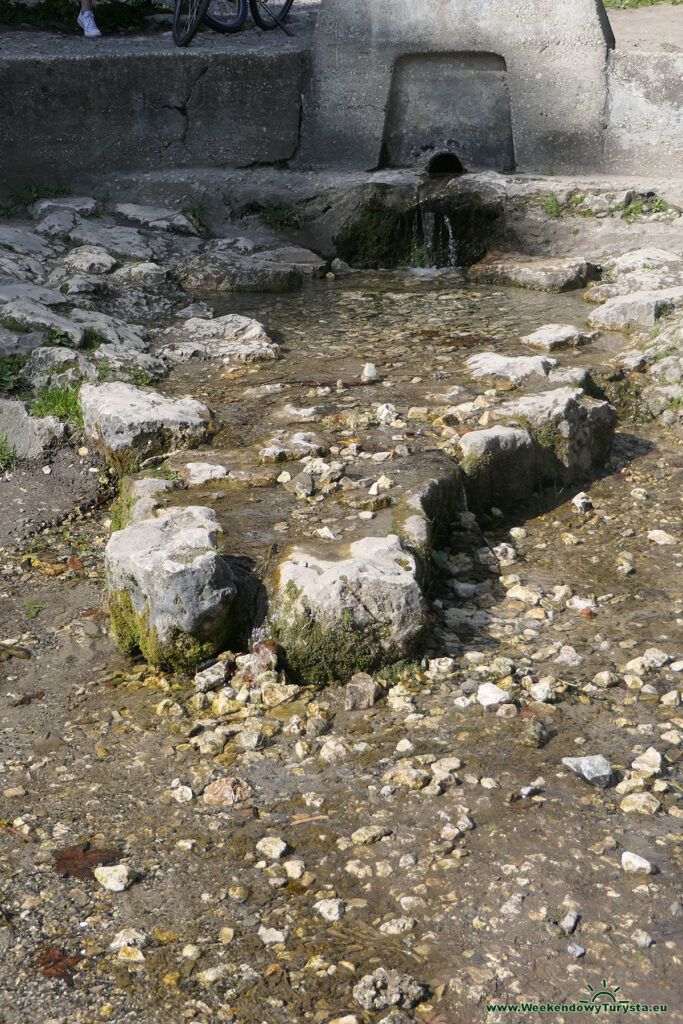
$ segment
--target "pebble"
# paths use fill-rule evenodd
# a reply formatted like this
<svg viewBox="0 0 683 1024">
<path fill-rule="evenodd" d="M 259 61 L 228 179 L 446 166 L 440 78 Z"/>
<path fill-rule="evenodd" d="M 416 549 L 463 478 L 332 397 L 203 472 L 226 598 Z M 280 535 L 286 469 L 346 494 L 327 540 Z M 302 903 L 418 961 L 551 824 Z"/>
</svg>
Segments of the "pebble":
<svg viewBox="0 0 683 1024">
<path fill-rule="evenodd" d="M 258 853 L 272 860 L 279 860 L 285 853 L 289 851 L 289 846 L 282 838 L 274 836 L 267 836 L 256 842 L 256 849 Z"/>
<path fill-rule="evenodd" d="M 303 860 L 297 859 L 291 859 L 283 863 L 283 866 L 288 877 L 294 880 L 298 880 L 303 876 L 305 869 L 305 864 Z"/>
<path fill-rule="evenodd" d="M 562 763 L 581 779 L 598 788 L 607 788 L 614 780 L 614 774 L 611 766 L 604 756 L 600 755 L 571 758 L 567 757 L 562 759 Z"/>
<path fill-rule="evenodd" d="M 576 943 L 573 943 L 568 946 L 567 951 L 573 958 L 579 959 L 584 956 L 586 952 L 585 948 L 580 945 Z"/>
<path fill-rule="evenodd" d="M 655 869 L 651 862 L 644 858 L 634 853 L 627 851 L 623 851 L 621 858 L 621 866 L 623 871 L 627 873 L 640 873 L 651 874 L 655 873 Z"/>
<path fill-rule="evenodd" d="M 479 686 L 476 698 L 479 704 L 485 708 L 496 708 L 512 701 L 511 695 L 503 689 L 492 683 L 484 683 Z"/>
<path fill-rule="evenodd" d="M 123 864 L 117 865 L 101 865 L 93 868 L 93 874 L 102 887 L 110 891 L 117 892 L 121 892 L 130 887 L 136 877 L 136 873 L 129 865 Z"/>
<path fill-rule="evenodd" d="M 640 772 L 651 775 L 657 775 L 661 772 L 662 760 L 661 754 L 653 747 L 649 747 L 645 752 L 634 759 L 631 766 L 634 771 Z"/>
<path fill-rule="evenodd" d="M 270 928 L 261 925 L 257 933 L 263 944 L 267 946 L 286 942 L 289 932 L 286 928 L 282 929 Z"/>
<path fill-rule="evenodd" d="M 336 898 L 328 898 L 317 901 L 312 907 L 320 917 L 331 923 L 339 921 L 344 917 L 345 911 L 345 904 L 343 900 Z"/>
<path fill-rule="evenodd" d="M 661 807 L 661 802 L 649 792 L 637 792 L 628 795 L 621 801 L 620 806 L 621 810 L 625 813 L 638 813 L 646 815 L 654 815 Z"/>
<path fill-rule="evenodd" d="M 148 938 L 146 934 L 133 928 L 125 928 L 118 932 L 109 944 L 111 950 L 117 951 L 125 947 L 143 947 L 148 943 Z"/>
<path fill-rule="evenodd" d="M 647 535 L 647 539 L 660 546 L 672 545 L 676 544 L 676 539 L 673 535 L 662 530 L 652 530 Z"/>
</svg>

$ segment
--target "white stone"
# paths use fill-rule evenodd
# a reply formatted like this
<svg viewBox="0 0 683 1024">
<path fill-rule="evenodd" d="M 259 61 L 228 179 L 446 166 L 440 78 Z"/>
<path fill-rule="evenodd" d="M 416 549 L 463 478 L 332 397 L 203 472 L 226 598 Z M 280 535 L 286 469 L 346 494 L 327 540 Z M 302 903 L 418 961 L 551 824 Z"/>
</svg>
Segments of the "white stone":
<svg viewBox="0 0 683 1024">
<path fill-rule="evenodd" d="M 485 708 L 496 708 L 503 704 L 511 703 L 512 699 L 511 695 L 503 689 L 492 683 L 484 683 L 479 686 L 477 693 L 477 701 Z"/>
<path fill-rule="evenodd" d="M 261 925 L 257 933 L 263 944 L 267 946 L 286 942 L 289 932 L 287 928 L 282 929 L 270 928 Z"/>
<path fill-rule="evenodd" d="M 257 842 L 256 847 L 257 852 L 266 857 L 272 860 L 279 860 L 289 849 L 288 844 L 279 837 L 267 836 Z"/>
<path fill-rule="evenodd" d="M 167 328 L 160 334 L 166 343 L 160 352 L 172 362 L 182 362 L 194 357 L 220 360 L 224 365 L 276 359 L 278 352 L 278 347 L 267 334 L 262 324 L 255 320 L 234 314 L 212 319 L 193 317 L 181 324 Z"/>
<path fill-rule="evenodd" d="M 621 866 L 623 871 L 627 873 L 638 873 L 653 874 L 655 870 L 654 867 L 650 861 L 634 853 L 627 851 L 623 851 L 621 858 Z"/>
<path fill-rule="evenodd" d="M 547 351 L 552 351 L 558 348 L 580 345 L 591 340 L 595 337 L 595 332 L 586 332 L 572 325 L 560 324 L 549 324 L 543 326 L 532 333 L 521 338 L 524 344 Z M 555 360 L 552 365 L 556 365 Z"/>
<path fill-rule="evenodd" d="M 657 529 L 648 532 L 647 539 L 655 543 L 660 546 L 672 545 L 676 544 L 676 538 L 671 534 L 662 530 Z"/>
<path fill-rule="evenodd" d="M 85 432 L 89 439 L 102 444 L 114 453 L 131 450 L 143 457 L 166 451 L 168 440 L 175 448 L 195 446 L 208 438 L 211 428 L 211 412 L 203 403 L 190 398 L 175 400 L 120 382 L 97 385 L 84 385 L 81 389 L 79 399 L 83 411 Z"/>
<path fill-rule="evenodd" d="M 345 913 L 345 904 L 341 899 L 335 898 L 330 898 L 326 899 L 322 899 L 316 902 L 313 907 L 317 914 L 330 923 L 340 921 L 343 917 Z"/>
<path fill-rule="evenodd" d="M 121 864 L 117 865 L 101 865 L 93 868 L 93 874 L 102 887 L 110 891 L 119 892 L 126 890 L 132 884 L 136 877 L 135 871 L 128 864 Z"/>
</svg>

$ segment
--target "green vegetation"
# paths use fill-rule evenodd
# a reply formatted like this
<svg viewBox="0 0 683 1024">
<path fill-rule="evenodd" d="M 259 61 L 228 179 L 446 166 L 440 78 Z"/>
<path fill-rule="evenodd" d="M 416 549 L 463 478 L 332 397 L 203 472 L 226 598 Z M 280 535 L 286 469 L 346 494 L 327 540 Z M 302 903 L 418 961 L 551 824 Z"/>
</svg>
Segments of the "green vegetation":
<svg viewBox="0 0 683 1024">
<path fill-rule="evenodd" d="M 260 222 L 266 226 L 275 229 L 293 228 L 301 229 L 308 217 L 300 212 L 291 204 L 283 202 L 269 202 L 259 208 L 257 215 Z"/>
<path fill-rule="evenodd" d="M 11 0 L 0 0 L 0 23 L 12 25 L 27 24 L 75 33 L 79 32 L 76 23 L 78 12 L 78 5 L 71 0 L 41 0 L 32 6 L 22 3 L 16 3 Z M 147 16 L 158 13 L 159 9 L 149 0 L 131 0 L 127 3 L 106 1 L 97 5 L 97 22 L 102 31 L 108 34 L 118 30 L 143 27 Z M 45 198 L 45 194 L 39 194 L 35 198 Z M 48 195 L 61 194 L 51 190 Z M 45 190 L 36 189 L 39 193 Z"/>
<path fill-rule="evenodd" d="M 625 9 L 636 8 L 646 6 L 652 6 L 668 1 L 666 0 L 604 0 L 605 6 L 620 9 Z M 676 5 L 683 2 L 683 0 L 668 0 L 672 5 Z"/>
<path fill-rule="evenodd" d="M 11 316 L 4 315 L 0 315 L 0 325 L 6 329 L 18 333 L 29 333 L 30 329 L 28 325 Z"/>
<path fill-rule="evenodd" d="M 10 357 L 0 355 L 0 392 L 10 392 L 16 389 L 19 383 L 23 361 L 23 357 L 18 356 Z"/>
<path fill-rule="evenodd" d="M 12 194 L 8 200 L 0 201 L 0 216 L 10 216 L 16 212 L 42 199 L 62 197 L 70 194 L 70 188 L 59 186 L 47 186 L 29 185 Z M 15 5 L 7 3 L 7 0 L 0 0 L 0 23 L 5 22 L 4 12 L 6 7 L 15 7 Z M 36 9 L 26 7 L 22 5 L 16 5 L 20 10 L 28 15 L 30 11 Z M 28 17 L 20 19 L 27 22 Z"/>
<path fill-rule="evenodd" d="M 148 663 L 159 667 L 186 674 L 192 674 L 201 662 L 207 660 L 222 648 L 224 637 L 219 637 L 214 641 L 201 641 L 179 629 L 174 630 L 169 640 L 165 642 L 159 640 L 156 629 L 149 626 L 149 612 L 146 606 L 139 615 L 135 610 L 129 594 L 124 591 L 119 594 L 113 592 L 109 598 L 109 608 L 112 627 L 120 649 L 127 654 L 132 654 L 139 650 Z"/>
<path fill-rule="evenodd" d="M 131 379 L 134 384 L 139 387 L 149 386 L 152 382 L 152 378 L 140 367 L 135 367 L 131 372 Z"/>
<path fill-rule="evenodd" d="M 31 619 L 35 618 L 45 607 L 32 601 L 28 601 L 26 607 L 26 618 Z"/>
<path fill-rule="evenodd" d="M 622 210 L 622 219 L 626 220 L 630 222 L 636 220 L 640 217 L 646 215 L 665 211 L 669 208 L 666 202 L 662 197 L 651 197 L 641 198 L 639 197 L 627 203 L 621 203 L 614 207 L 615 212 Z"/>
<path fill-rule="evenodd" d="M 548 216 L 555 217 L 560 217 L 561 213 L 561 207 L 556 195 L 548 195 L 544 201 L 543 206 L 544 211 Z"/>
<path fill-rule="evenodd" d="M 208 221 L 209 215 L 207 208 L 203 202 L 199 201 L 190 206 L 184 207 L 181 211 L 187 218 L 195 224 L 201 235 L 208 238 L 211 234 Z"/>
<path fill-rule="evenodd" d="M 31 404 L 31 411 L 34 415 L 43 416 L 53 415 L 65 422 L 70 422 L 78 426 L 83 426 L 83 418 L 79 400 L 79 385 L 66 386 L 45 387 L 40 390 Z"/>
<path fill-rule="evenodd" d="M 14 447 L 9 443 L 6 436 L 0 434 L 0 472 L 14 469 L 18 462 Z"/>
</svg>

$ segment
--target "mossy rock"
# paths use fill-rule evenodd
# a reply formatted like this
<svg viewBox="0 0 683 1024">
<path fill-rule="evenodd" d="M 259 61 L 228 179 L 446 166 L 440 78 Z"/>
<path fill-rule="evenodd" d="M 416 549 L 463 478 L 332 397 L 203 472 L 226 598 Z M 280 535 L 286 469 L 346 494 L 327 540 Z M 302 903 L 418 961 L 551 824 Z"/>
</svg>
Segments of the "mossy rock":
<svg viewBox="0 0 683 1024">
<path fill-rule="evenodd" d="M 124 591 L 119 593 L 112 592 L 109 597 L 109 609 L 112 628 L 119 647 L 123 653 L 131 655 L 140 652 L 147 662 L 157 667 L 184 674 L 192 674 L 198 664 L 209 659 L 223 647 L 220 643 L 198 639 L 177 628 L 172 631 L 168 639 L 161 641 L 155 628 L 149 626 L 149 612 L 146 606 L 140 614 L 136 612 L 129 594 Z"/>
</svg>

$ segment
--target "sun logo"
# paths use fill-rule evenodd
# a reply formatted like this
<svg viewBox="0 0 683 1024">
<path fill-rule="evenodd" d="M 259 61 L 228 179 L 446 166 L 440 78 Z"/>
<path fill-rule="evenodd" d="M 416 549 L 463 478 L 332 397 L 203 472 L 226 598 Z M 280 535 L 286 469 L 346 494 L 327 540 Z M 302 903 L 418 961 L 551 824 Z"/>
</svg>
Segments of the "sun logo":
<svg viewBox="0 0 683 1024">
<path fill-rule="evenodd" d="M 609 1001 L 616 1005 L 618 1001 L 616 995 L 621 990 L 621 986 L 616 986 L 613 988 L 608 988 L 606 978 L 601 980 L 602 989 L 596 991 L 591 984 L 587 985 L 588 990 L 593 994 L 591 999 L 582 999 L 581 1002 L 587 1005 L 594 1005 L 598 1002 L 602 1003 Z"/>
</svg>

